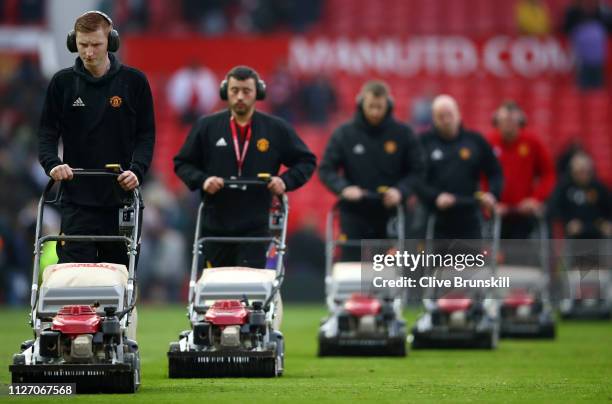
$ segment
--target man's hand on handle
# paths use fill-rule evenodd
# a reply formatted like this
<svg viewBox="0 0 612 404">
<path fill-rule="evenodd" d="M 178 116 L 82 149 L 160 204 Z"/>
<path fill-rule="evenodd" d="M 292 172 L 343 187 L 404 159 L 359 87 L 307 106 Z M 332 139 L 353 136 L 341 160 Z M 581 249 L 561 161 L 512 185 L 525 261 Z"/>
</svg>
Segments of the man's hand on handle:
<svg viewBox="0 0 612 404">
<path fill-rule="evenodd" d="M 543 212 L 543 206 L 539 201 L 534 198 L 525 198 L 518 204 L 517 210 L 522 214 L 528 216 L 540 216 Z"/>
<path fill-rule="evenodd" d="M 282 195 L 285 191 L 286 190 L 286 186 L 284 182 L 281 178 L 277 176 L 272 176 L 274 177 L 271 177 L 267 187 L 273 194 L 278 196 Z"/>
<path fill-rule="evenodd" d="M 50 177 L 56 181 L 72 180 L 74 175 L 73 174 L 72 168 L 67 164 L 62 164 L 53 168 L 50 172 Z"/>
<path fill-rule="evenodd" d="M 117 180 L 124 191 L 131 191 L 140 185 L 137 176 L 133 172 L 128 170 L 129 171 L 123 171 L 117 178 Z"/>
<path fill-rule="evenodd" d="M 384 192 L 383 197 L 383 204 L 386 208 L 390 208 L 398 206 L 401 202 L 401 192 L 396 188 L 391 187 Z"/>
<path fill-rule="evenodd" d="M 435 202 L 436 206 L 439 210 L 446 210 L 453 206 L 456 202 L 456 197 L 452 194 L 445 192 L 443 192 L 438 195 Z"/>
<path fill-rule="evenodd" d="M 356 186 L 352 185 L 354 186 L 348 186 L 342 190 L 341 194 L 341 198 L 342 198 L 348 201 L 357 201 L 361 200 L 364 194 L 364 192 L 360 187 Z"/>
<path fill-rule="evenodd" d="M 206 179 L 203 185 L 203 190 L 207 193 L 211 195 L 213 195 L 223 188 L 224 186 L 224 182 L 222 178 L 220 177 L 215 176 L 211 176 Z"/>
<path fill-rule="evenodd" d="M 484 192 L 480 195 L 479 199 L 482 206 L 489 211 L 492 212 L 496 205 L 497 201 L 495 197 L 492 193 L 488 192 Z"/>
</svg>

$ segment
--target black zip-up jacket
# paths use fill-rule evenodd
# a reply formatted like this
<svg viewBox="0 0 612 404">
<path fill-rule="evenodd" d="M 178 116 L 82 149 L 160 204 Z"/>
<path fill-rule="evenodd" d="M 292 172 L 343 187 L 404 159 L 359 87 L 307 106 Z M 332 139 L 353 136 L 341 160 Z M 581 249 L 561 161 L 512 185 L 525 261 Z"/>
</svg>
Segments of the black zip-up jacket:
<svg viewBox="0 0 612 404">
<path fill-rule="evenodd" d="M 204 229 L 211 233 L 221 235 L 233 235 L 265 227 L 268 222 L 268 214 L 271 201 L 270 191 L 266 187 L 251 186 L 245 191 L 226 187 L 214 195 L 205 194 L 201 186 L 210 175 L 225 178 L 238 177 L 238 168 L 230 124 L 230 113 L 228 109 L 209 116 L 200 118 L 192 128 L 182 148 L 174 158 L 175 172 L 191 190 L 200 190 L 205 202 L 205 210 Z M 279 177 L 285 182 L 287 192 L 294 190 L 305 184 L 311 176 L 316 166 L 316 158 L 287 122 L 262 112 L 254 111 L 251 122 L 252 134 L 242 169 L 242 178 L 254 178 L 261 173 L 267 173 L 273 176 L 278 175 L 282 164 L 289 168 Z"/>
<path fill-rule="evenodd" d="M 141 184 L 152 160 L 155 138 L 155 130 L 153 102 L 149 85 L 144 74 L 133 68 L 121 64 L 113 54 L 109 54 L 111 66 L 108 72 L 100 78 L 93 77 L 84 67 L 81 59 L 77 58 L 73 67 L 64 69 L 55 74 L 48 87 L 39 130 L 39 160 L 47 175 L 56 165 L 69 164 L 72 168 L 101 169 L 107 164 L 120 163 L 123 169 L 133 171 Z M 117 194 L 118 186 L 115 179 L 87 178 L 77 178 L 65 182 L 63 201 L 79 205 L 101 207 L 119 205 Z M 63 158 L 58 157 L 58 144 L 61 137 L 63 144 Z"/>
<path fill-rule="evenodd" d="M 583 186 L 576 184 L 568 174 L 557 186 L 553 193 L 549 202 L 550 211 L 553 218 L 561 219 L 566 226 L 573 219 L 581 220 L 583 227 L 581 238 L 600 238 L 602 235 L 598 227 L 603 221 L 608 221 L 612 220 L 612 202 L 611 195 L 606 186 L 596 179 L 592 179 L 587 185 Z"/>
<path fill-rule="evenodd" d="M 391 107 L 382 122 L 377 127 L 368 123 L 360 106 L 352 119 L 337 128 L 330 138 L 319 167 L 320 180 L 334 193 L 340 195 L 343 189 L 352 185 L 376 193 L 379 187 L 395 187 L 400 191 L 404 200 L 414 192 L 414 187 L 424 173 L 424 164 L 422 150 L 410 127 L 394 119 Z M 372 209 L 382 208 L 380 201 L 362 200 L 358 202 L 344 203 L 340 206 L 345 210 L 365 213 Z"/>
<path fill-rule="evenodd" d="M 491 147 L 479 133 L 467 130 L 461 127 L 459 133 L 455 138 L 448 140 L 442 137 L 435 128 L 423 134 L 420 139 L 424 150 L 427 168 L 424 180 L 418 187 L 418 192 L 423 202 L 431 208 L 435 208 L 435 201 L 442 192 L 448 192 L 458 197 L 458 204 L 448 211 L 465 208 L 475 208 L 474 195 L 478 191 L 482 174 L 486 174 L 491 192 L 498 200 L 502 191 L 503 179 L 501 167 Z"/>
</svg>

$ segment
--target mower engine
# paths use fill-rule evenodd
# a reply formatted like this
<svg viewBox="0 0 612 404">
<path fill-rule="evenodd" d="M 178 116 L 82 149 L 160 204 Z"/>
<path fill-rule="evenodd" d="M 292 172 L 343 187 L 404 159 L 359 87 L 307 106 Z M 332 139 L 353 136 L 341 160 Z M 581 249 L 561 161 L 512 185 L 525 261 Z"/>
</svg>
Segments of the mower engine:
<svg viewBox="0 0 612 404">
<path fill-rule="evenodd" d="M 194 344 L 217 349 L 217 350 L 238 348 L 242 346 L 247 349 L 263 347 L 263 337 L 266 332 L 265 314 L 262 307 L 262 302 L 254 302 L 251 309 L 246 307 L 240 300 L 222 300 L 216 302 L 207 310 L 203 321 L 194 325 Z"/>
<path fill-rule="evenodd" d="M 53 319 L 51 327 L 41 332 L 39 350 L 41 356 L 46 358 L 61 359 L 66 363 L 89 363 L 102 362 L 114 359 L 114 351 L 111 347 L 119 343 L 121 328 L 118 318 L 114 314 L 114 308 L 104 308 L 107 314 L 104 318 L 97 314 L 93 307 L 84 305 L 70 305 L 63 307 Z"/>
<path fill-rule="evenodd" d="M 542 302 L 534 296 L 534 294 L 522 289 L 517 289 L 511 291 L 504 299 L 501 309 L 501 314 L 503 318 L 511 318 L 515 321 L 522 321 L 524 322 L 537 321 L 537 316 L 542 310 Z"/>
<path fill-rule="evenodd" d="M 342 305 L 337 301 L 338 306 L 334 314 L 325 320 L 322 324 L 319 333 L 319 356 L 335 356 L 339 355 L 358 356 L 406 356 L 405 341 L 405 323 L 397 317 L 393 299 L 389 297 L 378 297 L 354 292 Z"/>
<path fill-rule="evenodd" d="M 472 299 L 466 296 L 453 295 L 441 298 L 437 301 L 437 308 L 432 314 L 432 321 L 434 325 L 444 325 L 450 328 L 464 328 L 473 322 L 473 320 L 481 314 L 478 310 L 483 310 Z"/>
<path fill-rule="evenodd" d="M 174 378 L 213 377 L 274 377 L 282 374 L 284 349 L 282 333 L 272 330 L 261 301 L 254 302 L 250 305 L 239 300 L 218 300 L 208 308 L 201 320 L 194 323 L 192 331 L 187 331 L 181 334 L 179 342 L 170 344 L 169 359 L 169 377 Z"/>
<path fill-rule="evenodd" d="M 392 300 L 386 300 L 383 302 L 377 298 L 372 296 L 354 293 L 344 304 L 342 313 L 338 317 L 338 327 L 341 332 L 355 332 L 359 334 L 373 334 L 384 331 L 385 323 L 394 318 L 394 313 L 392 305 Z"/>
</svg>

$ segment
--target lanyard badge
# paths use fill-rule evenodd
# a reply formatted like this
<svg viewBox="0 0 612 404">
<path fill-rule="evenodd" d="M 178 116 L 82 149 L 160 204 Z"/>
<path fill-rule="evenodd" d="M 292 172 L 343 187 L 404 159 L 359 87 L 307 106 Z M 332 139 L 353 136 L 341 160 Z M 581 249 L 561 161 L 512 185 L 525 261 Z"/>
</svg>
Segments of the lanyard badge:
<svg viewBox="0 0 612 404">
<path fill-rule="evenodd" d="M 230 122 L 230 126 L 231 128 L 233 141 L 237 164 L 239 178 L 242 174 L 242 169 L 250 141 L 252 134 L 252 129 L 250 124 L 247 130 L 243 147 L 242 152 L 240 152 L 240 146 L 238 136 L 238 132 L 235 121 L 234 117 L 231 117 Z"/>
</svg>

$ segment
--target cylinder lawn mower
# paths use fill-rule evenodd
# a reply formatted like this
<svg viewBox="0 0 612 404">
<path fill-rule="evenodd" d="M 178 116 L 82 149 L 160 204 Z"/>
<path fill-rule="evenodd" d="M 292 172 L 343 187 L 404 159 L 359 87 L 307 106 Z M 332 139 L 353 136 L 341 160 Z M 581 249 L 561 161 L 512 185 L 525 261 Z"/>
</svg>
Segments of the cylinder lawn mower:
<svg viewBox="0 0 612 404">
<path fill-rule="evenodd" d="M 178 342 L 171 342 L 168 354 L 170 378 L 243 377 L 273 377 L 282 375 L 284 368 L 284 339 L 279 329 L 282 315 L 280 290 L 284 276 L 284 258 L 288 213 L 288 198 L 285 194 L 279 200 L 275 199 L 270 211 L 270 237 L 200 237 L 205 202 L 200 204 L 197 214 L 189 290 L 188 315 L 192 328 L 181 333 Z M 206 242 L 225 243 L 271 243 L 269 250 L 276 250 L 275 269 L 263 269 L 243 267 L 220 267 L 205 269 L 198 280 L 199 258 Z M 259 179 L 224 179 L 225 186 L 236 189 L 267 185 L 269 176 L 260 174 Z"/>
<path fill-rule="evenodd" d="M 141 203 L 139 189 L 134 189 L 132 198 L 118 213 L 121 236 L 81 235 L 41 236 L 44 206 L 59 203 L 62 195 L 61 183 L 54 200 L 46 201 L 54 183 L 52 179 L 45 188 L 38 205 L 31 298 L 31 323 L 35 339 L 26 341 L 21 346 L 21 351 L 13 356 L 13 364 L 9 366 L 13 383 L 76 383 L 76 393 L 134 393 L 140 385 L 140 363 L 138 345 L 131 337 L 135 334 L 135 326 L 132 322 L 132 312 L 135 302 L 135 279 L 134 274 L 136 261 L 138 232 L 140 225 L 139 214 Z M 107 263 L 69 263 L 48 266 L 44 272 L 39 290 L 40 257 L 43 243 L 52 240 L 63 242 L 126 242 L 130 262 L 127 269 L 122 265 Z M 108 170 L 87 170 L 73 169 L 75 178 L 109 177 L 113 182 L 120 172 Z"/>
<path fill-rule="evenodd" d="M 498 265 L 498 276 L 507 277 L 511 280 L 511 287 L 502 291 L 499 295 L 501 302 L 500 316 L 501 316 L 500 337 L 525 338 L 544 338 L 553 339 L 555 335 L 555 321 L 549 294 L 550 290 L 549 242 L 546 220 L 542 217 L 538 217 L 538 254 L 530 254 L 530 248 L 534 244 L 529 240 L 509 240 L 502 242 L 501 251 L 504 257 L 504 263 Z M 531 262 L 534 255 L 537 263 Z"/>
<path fill-rule="evenodd" d="M 403 298 L 398 292 L 371 288 L 365 289 L 365 284 L 362 280 L 362 262 L 334 262 L 334 253 L 338 245 L 347 248 L 361 248 L 361 240 L 337 239 L 334 235 L 334 225 L 338 203 L 327 214 L 326 231 L 326 298 L 329 314 L 322 322 L 318 336 L 318 356 L 406 356 L 406 329 L 405 322 L 402 318 Z M 396 234 L 398 245 L 394 247 L 402 251 L 405 235 L 405 214 L 401 204 L 397 209 L 397 214 L 389 223 L 397 222 Z M 382 204 L 382 194 L 366 193 L 365 197 Z M 401 276 L 400 271 L 394 271 L 397 277 Z"/>
<path fill-rule="evenodd" d="M 429 287 L 425 289 L 423 303 L 425 311 L 418 319 L 412 330 L 412 349 L 435 348 L 472 348 L 495 349 L 499 338 L 499 307 L 494 290 L 487 288 L 453 288 L 449 291 L 444 288 Z M 490 246 L 491 257 L 496 257 L 498 248 L 500 233 L 500 219 L 496 213 L 493 217 L 493 234 Z M 490 264 L 486 267 L 478 269 L 478 273 L 472 279 L 486 279 L 496 276 L 496 260 L 492 259 Z M 439 280 L 452 279 L 456 276 L 468 276 L 459 274 L 452 268 L 439 267 L 433 272 Z M 431 214 L 428 219 L 426 239 L 429 246 L 433 241 L 436 216 Z M 429 253 L 432 247 L 427 247 Z"/>
<path fill-rule="evenodd" d="M 612 255 L 612 243 L 610 239 L 592 240 L 566 239 L 564 248 L 565 252 L 562 262 L 564 269 L 564 288 L 566 292 L 560 302 L 560 314 L 563 319 L 588 320 L 609 320 L 612 316 L 612 263 L 610 259 Z"/>
</svg>

